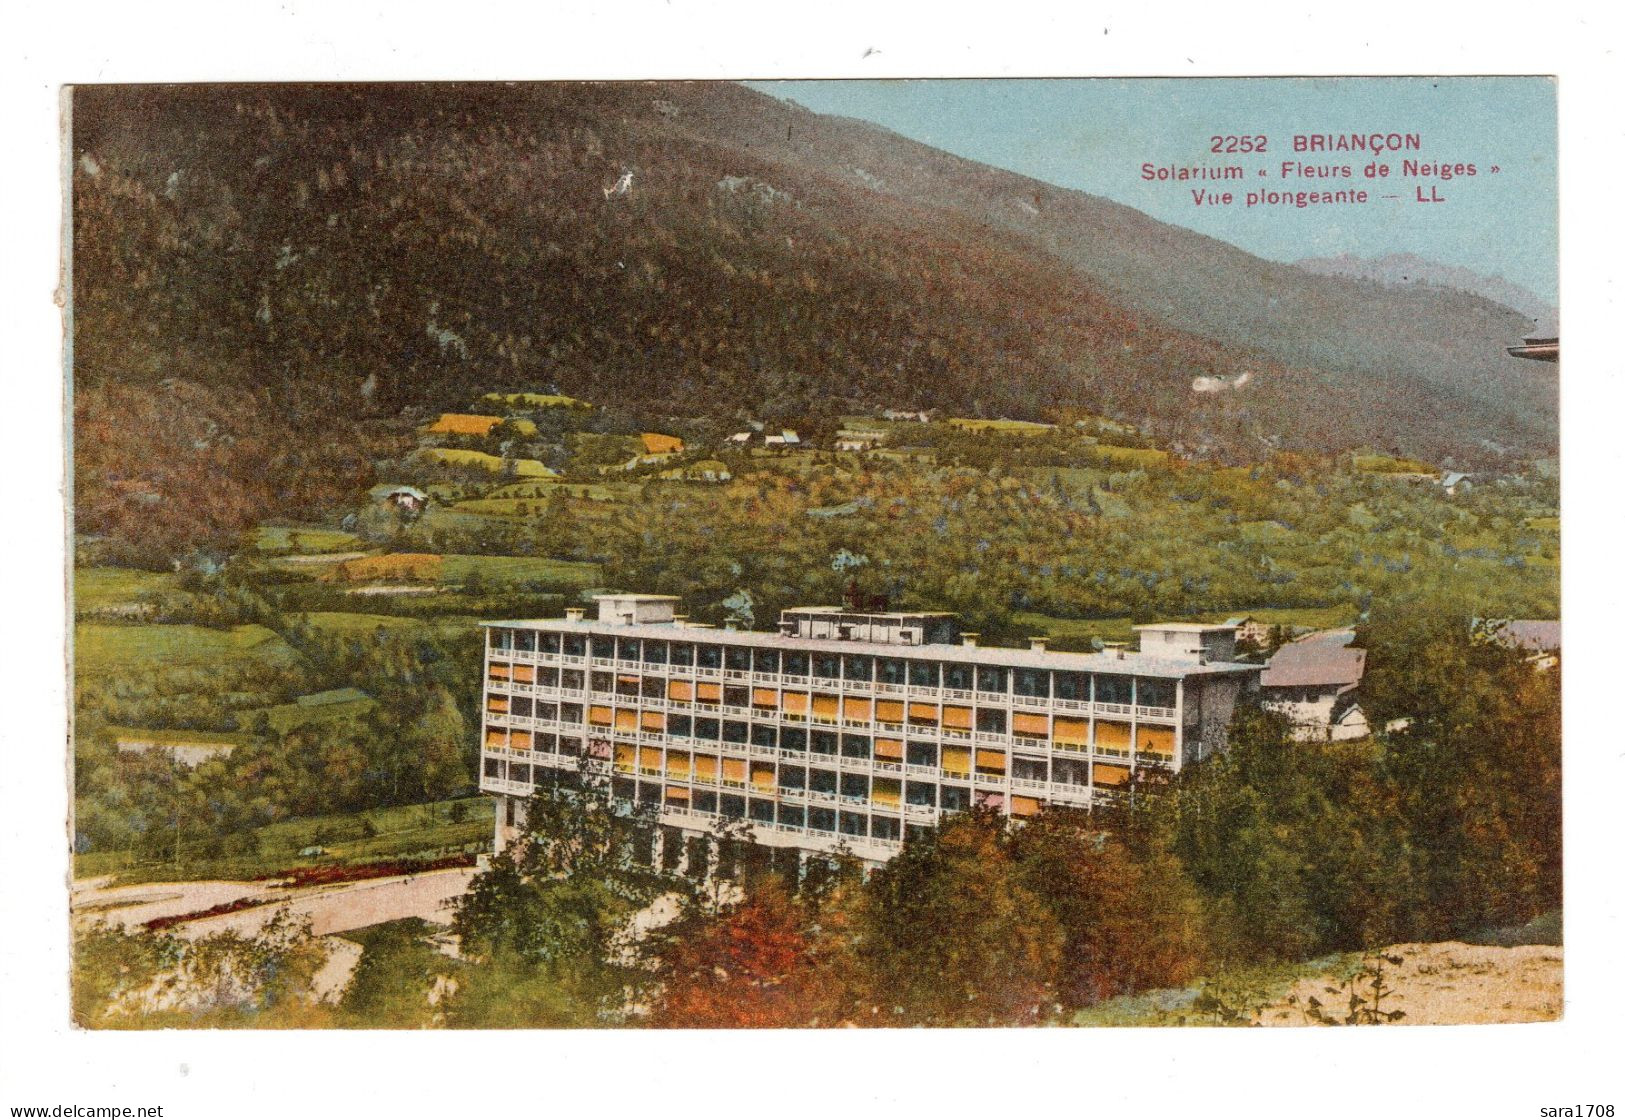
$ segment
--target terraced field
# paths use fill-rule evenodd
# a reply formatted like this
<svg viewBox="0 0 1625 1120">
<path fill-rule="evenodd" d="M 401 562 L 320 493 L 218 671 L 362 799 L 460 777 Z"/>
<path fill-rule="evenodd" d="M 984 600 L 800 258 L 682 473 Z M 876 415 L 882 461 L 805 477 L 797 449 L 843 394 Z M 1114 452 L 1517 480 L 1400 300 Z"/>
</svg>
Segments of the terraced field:
<svg viewBox="0 0 1625 1120">
<path fill-rule="evenodd" d="M 74 657 L 79 673 L 200 666 L 212 667 L 232 663 L 267 665 L 291 664 L 300 660 L 300 655 L 279 636 L 264 626 L 247 625 L 221 629 L 190 625 L 78 623 L 75 628 Z"/>
<path fill-rule="evenodd" d="M 171 573 L 161 573 L 122 568 L 88 567 L 75 569 L 73 588 L 75 608 L 82 613 L 139 603 L 154 594 L 175 589 L 178 578 Z"/>
<path fill-rule="evenodd" d="M 352 533 L 327 528 L 262 525 L 254 530 L 251 540 L 252 547 L 263 553 L 314 553 L 343 552 L 358 547 L 358 538 Z"/>
</svg>

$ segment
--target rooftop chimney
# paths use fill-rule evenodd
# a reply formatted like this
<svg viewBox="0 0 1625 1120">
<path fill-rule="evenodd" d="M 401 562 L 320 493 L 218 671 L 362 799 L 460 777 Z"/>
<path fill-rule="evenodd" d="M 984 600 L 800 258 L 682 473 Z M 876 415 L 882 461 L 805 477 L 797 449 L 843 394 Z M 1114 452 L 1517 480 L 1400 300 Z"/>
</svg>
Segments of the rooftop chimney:
<svg viewBox="0 0 1625 1120">
<path fill-rule="evenodd" d="M 1047 644 L 1048 640 L 1047 636 L 1036 636 L 1030 638 L 1030 648 L 1034 651 L 1042 652 L 1047 651 Z"/>
<path fill-rule="evenodd" d="M 689 616 L 682 614 L 674 614 L 672 621 L 675 627 L 682 628 L 687 625 Z"/>
<path fill-rule="evenodd" d="M 980 634 L 977 632 L 966 631 L 961 633 L 961 640 L 963 645 L 969 647 L 973 647 L 977 646 Z"/>
</svg>

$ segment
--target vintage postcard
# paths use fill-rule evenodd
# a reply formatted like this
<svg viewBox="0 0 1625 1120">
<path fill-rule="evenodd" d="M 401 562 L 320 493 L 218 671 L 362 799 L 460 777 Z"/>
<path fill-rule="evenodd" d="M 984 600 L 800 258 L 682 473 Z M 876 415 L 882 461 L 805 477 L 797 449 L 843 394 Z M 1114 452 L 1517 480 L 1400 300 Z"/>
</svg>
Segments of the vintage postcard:
<svg viewBox="0 0 1625 1120">
<path fill-rule="evenodd" d="M 1556 82 L 1533 77 L 75 86 L 67 96 L 71 366 L 72 1019 L 79 1027 L 615 1028 L 1450 1025 L 1558 1020 L 1564 1009 Z"/>
</svg>

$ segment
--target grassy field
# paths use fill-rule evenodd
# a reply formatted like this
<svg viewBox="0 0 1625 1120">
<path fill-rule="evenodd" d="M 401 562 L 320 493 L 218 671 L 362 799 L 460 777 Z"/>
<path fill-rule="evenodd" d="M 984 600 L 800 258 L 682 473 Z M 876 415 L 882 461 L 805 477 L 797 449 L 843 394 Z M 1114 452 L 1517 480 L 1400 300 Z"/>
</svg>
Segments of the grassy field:
<svg viewBox="0 0 1625 1120">
<path fill-rule="evenodd" d="M 262 626 L 250 625 L 219 629 L 188 625 L 147 624 L 131 625 L 81 623 L 75 626 L 74 652 L 77 672 L 103 672 L 141 668 L 159 669 L 187 665 L 216 665 L 228 662 L 247 662 L 261 664 L 283 664 L 298 661 L 300 655 L 274 632 Z"/>
<path fill-rule="evenodd" d="M 388 630 L 422 628 L 426 623 L 418 618 L 389 615 L 346 612 L 307 612 L 300 617 L 313 628 L 321 633 L 360 636 L 370 635 L 382 628 Z"/>
<path fill-rule="evenodd" d="M 262 525 L 253 530 L 252 547 L 261 552 L 272 553 L 317 553 L 350 551 L 358 545 L 358 538 L 352 533 L 316 527 L 297 527 Z"/>
<path fill-rule="evenodd" d="M 594 407 L 588 402 L 561 394 L 527 393 L 489 393 L 480 398 L 482 404 L 504 406 L 515 409 L 532 409 L 565 408 L 589 410 Z"/>
<path fill-rule="evenodd" d="M 1555 516 L 1549 517 L 1536 517 L 1527 519 L 1526 524 L 1528 528 L 1534 531 L 1556 533 L 1560 533 L 1560 518 Z"/>
<path fill-rule="evenodd" d="M 77 610 L 88 611 L 136 603 L 148 596 L 175 588 L 176 578 L 172 573 L 158 573 L 124 568 L 90 567 L 74 569 L 74 603 Z"/>
<path fill-rule="evenodd" d="M 1099 460 L 1115 466 L 1144 467 L 1161 465 L 1167 462 L 1170 456 L 1167 451 L 1154 448 L 1136 448 L 1107 444 L 1096 444 L 1088 452 Z"/>
<path fill-rule="evenodd" d="M 354 721 L 364 716 L 377 706 L 377 702 L 358 689 L 350 688 L 298 697 L 293 703 L 277 705 L 268 708 L 240 710 L 236 715 L 240 727 L 250 728 L 259 714 L 266 715 L 271 727 L 280 734 L 285 734 L 298 727 L 316 724 L 328 724 Z"/>
<path fill-rule="evenodd" d="M 967 431 L 978 431 L 1025 435 L 1039 434 L 1055 430 L 1056 425 L 1026 421 L 1002 419 L 950 418 L 947 422 L 950 426 Z"/>
<path fill-rule="evenodd" d="M 442 557 L 429 553 L 389 553 L 348 560 L 339 565 L 335 574 L 341 579 L 351 581 L 370 581 L 375 580 L 433 582 L 442 578 L 444 566 Z"/>
<path fill-rule="evenodd" d="M 131 741 L 155 744 L 159 746 L 237 744 L 248 741 L 248 735 L 238 732 L 220 732 L 165 729 L 153 729 L 111 725 L 105 729 L 110 737 L 120 741 Z"/>
<path fill-rule="evenodd" d="M 1437 474 L 1437 469 L 1426 463 L 1417 460 L 1378 454 L 1353 455 L 1352 464 L 1355 470 L 1371 473 L 1422 474 Z"/>
<path fill-rule="evenodd" d="M 516 482 L 496 487 L 479 496 L 479 500 L 495 500 L 506 499 L 527 500 L 533 502 L 544 501 L 556 494 L 569 492 L 561 482 L 545 481 L 534 481 Z"/>
<path fill-rule="evenodd" d="M 493 801 L 483 796 L 372 810 L 361 813 L 302 818 L 278 822 L 252 831 L 248 854 L 186 859 L 179 863 L 139 863 L 130 852 L 87 853 L 75 856 L 73 874 L 78 878 L 114 873 L 122 882 L 169 881 L 192 879 L 253 879 L 293 867 L 335 863 L 350 864 L 400 858 L 430 858 L 455 852 L 484 850 L 491 838 Z M 309 847 L 322 847 L 327 853 L 320 857 L 302 857 L 297 853 Z"/>
<path fill-rule="evenodd" d="M 475 574 L 488 585 L 519 586 L 529 584 L 582 588 L 593 586 L 602 576 L 597 564 L 544 558 L 473 555 L 448 555 L 443 557 L 443 577 L 450 582 L 465 582 Z"/>
<path fill-rule="evenodd" d="M 515 476 L 523 478 L 545 478 L 556 477 L 556 472 L 538 460 L 522 459 L 505 461 L 500 457 L 476 451 L 444 448 L 430 448 L 421 452 L 424 458 L 437 463 L 456 466 L 475 467 L 495 473 L 502 471 L 506 465 L 510 465 Z"/>
</svg>

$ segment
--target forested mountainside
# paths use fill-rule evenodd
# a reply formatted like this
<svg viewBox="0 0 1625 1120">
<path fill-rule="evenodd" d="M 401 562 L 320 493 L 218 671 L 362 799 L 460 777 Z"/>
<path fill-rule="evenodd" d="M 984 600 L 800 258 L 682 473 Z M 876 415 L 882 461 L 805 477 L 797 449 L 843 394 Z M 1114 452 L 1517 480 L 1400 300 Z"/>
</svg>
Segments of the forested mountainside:
<svg viewBox="0 0 1625 1120">
<path fill-rule="evenodd" d="M 810 425 L 838 411 L 889 405 L 1038 419 L 1059 406 L 1132 420 L 1159 442 L 1232 458 L 1255 457 L 1274 445 L 1319 450 L 1365 444 L 1435 457 L 1546 453 L 1556 444 L 1556 389 L 1550 371 L 1503 354 L 1527 325 L 1515 311 L 1449 289 L 1394 290 L 1277 265 L 1117 205 L 953 157 L 860 122 L 822 117 L 735 85 L 634 84 L 84 87 L 73 94 L 73 345 L 81 522 L 92 507 L 187 484 L 197 469 L 234 483 L 219 498 L 297 514 L 365 481 L 375 448 L 409 433 L 399 417 L 464 405 L 474 393 L 550 386 L 646 416 L 760 417 Z M 173 455 L 173 479 L 154 479 L 149 464 Z"/>
<path fill-rule="evenodd" d="M 1317 274 L 1369 281 L 1392 286 L 1428 286 L 1447 287 L 1479 296 L 1521 313 L 1529 324 L 1526 333 L 1534 329 L 1550 330 L 1556 322 L 1556 308 L 1529 290 L 1498 275 L 1487 275 L 1462 267 L 1448 265 L 1409 253 L 1393 253 L 1375 257 L 1362 257 L 1347 253 L 1334 256 L 1302 258 L 1294 262 L 1297 267 Z"/>
</svg>

